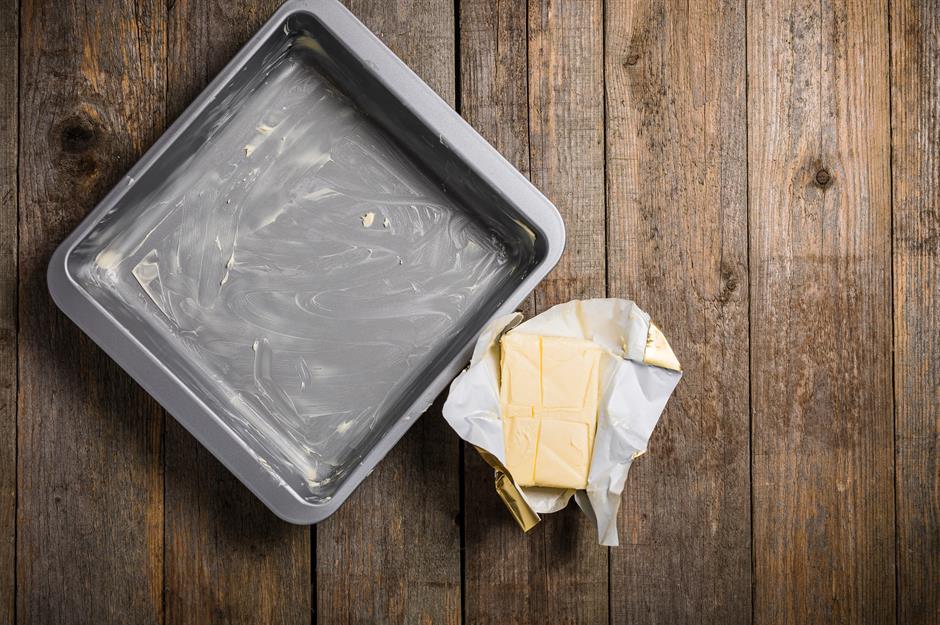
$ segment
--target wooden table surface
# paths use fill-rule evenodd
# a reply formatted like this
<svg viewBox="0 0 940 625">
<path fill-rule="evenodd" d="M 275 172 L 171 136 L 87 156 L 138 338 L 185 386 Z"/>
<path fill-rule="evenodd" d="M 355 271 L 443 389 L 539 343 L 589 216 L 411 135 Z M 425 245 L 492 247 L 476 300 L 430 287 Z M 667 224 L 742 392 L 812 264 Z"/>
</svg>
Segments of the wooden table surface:
<svg viewBox="0 0 940 625">
<path fill-rule="evenodd" d="M 493 491 L 491 472 L 432 409 L 334 517 L 312 529 L 281 523 L 52 305 L 43 280 L 50 253 L 271 13 L 278 0 L 0 0 L 0 623 L 515 623 L 914 624 L 940 622 L 940 2 L 917 0 L 349 0 L 349 8 L 557 204 L 569 228 L 566 256 L 525 306 L 529 313 L 572 298 L 613 296 L 634 298 L 662 326 L 687 371 L 644 456 L 630 472 L 619 520 L 622 547 L 603 549 L 574 505 L 523 536 Z"/>
</svg>

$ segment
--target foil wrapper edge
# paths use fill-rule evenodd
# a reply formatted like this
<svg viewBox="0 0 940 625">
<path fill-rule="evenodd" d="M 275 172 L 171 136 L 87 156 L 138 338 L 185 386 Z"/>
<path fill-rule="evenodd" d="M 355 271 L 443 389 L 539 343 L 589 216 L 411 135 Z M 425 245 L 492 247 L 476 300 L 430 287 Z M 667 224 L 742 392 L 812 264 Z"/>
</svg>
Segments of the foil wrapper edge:
<svg viewBox="0 0 940 625">
<path fill-rule="evenodd" d="M 528 532 L 538 524 L 541 520 L 540 516 L 532 510 L 512 480 L 508 471 L 496 457 L 484 450 L 475 446 L 476 450 L 481 456 L 495 471 L 494 484 L 497 493 L 517 523 L 524 532 Z"/>
</svg>

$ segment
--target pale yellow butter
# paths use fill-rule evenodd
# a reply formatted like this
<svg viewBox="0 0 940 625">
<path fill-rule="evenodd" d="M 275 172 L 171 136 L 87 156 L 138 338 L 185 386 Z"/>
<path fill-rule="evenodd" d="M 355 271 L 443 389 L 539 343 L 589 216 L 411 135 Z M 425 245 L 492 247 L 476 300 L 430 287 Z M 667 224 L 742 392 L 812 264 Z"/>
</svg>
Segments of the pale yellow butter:
<svg viewBox="0 0 940 625">
<path fill-rule="evenodd" d="M 500 394 L 506 454 L 506 466 L 516 483 L 522 486 L 539 486 L 580 489 L 586 488 L 597 423 L 599 384 L 600 349 L 592 342 L 579 339 L 510 333 L 501 338 L 501 377 Z"/>
</svg>

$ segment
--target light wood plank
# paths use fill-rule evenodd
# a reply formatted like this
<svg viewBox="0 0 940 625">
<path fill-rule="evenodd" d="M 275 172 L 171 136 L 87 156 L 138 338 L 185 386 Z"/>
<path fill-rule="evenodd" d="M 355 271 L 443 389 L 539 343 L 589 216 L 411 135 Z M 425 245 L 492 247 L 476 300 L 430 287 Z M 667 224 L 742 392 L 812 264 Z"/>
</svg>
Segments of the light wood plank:
<svg viewBox="0 0 940 625">
<path fill-rule="evenodd" d="M 163 477 L 161 467 L 162 411 L 140 388 L 54 308 L 45 285 L 46 266 L 51 252 L 154 140 L 164 124 L 165 3 L 155 1 L 91 3 L 30 0 L 21 6 L 21 136 L 19 248 L 19 329 L 17 569 L 17 617 L 20 622 L 162 623 L 163 515 Z"/>
<path fill-rule="evenodd" d="M 651 440 L 648 454 L 635 462 L 627 481 L 619 522 L 622 546 L 611 550 L 611 610 L 614 623 L 750 623 L 751 613 L 748 342 L 748 291 L 746 165 L 745 21 L 743 0 L 678 1 L 612 0 L 606 6 L 607 175 L 609 295 L 634 299 L 665 332 L 686 371 Z"/>
<path fill-rule="evenodd" d="M 891 7 L 893 146 L 893 215 L 895 362 L 894 381 L 896 424 L 898 568 L 898 622 L 910 625 L 940 624 L 940 338 L 940 152 L 940 1 L 893 0 Z"/>
<path fill-rule="evenodd" d="M 201 624 L 209 622 L 290 624 L 310 623 L 312 607 L 311 574 L 311 529 L 281 522 L 178 423 L 168 417 L 166 425 L 166 602 L 167 622 Z M 179 114 L 280 4 L 279 0 L 222 2 L 207 0 L 177 0 L 168 10 L 168 114 L 171 119 Z"/>
<path fill-rule="evenodd" d="M 317 527 L 317 620 L 321 623 L 460 623 L 459 449 L 457 438 L 441 418 L 439 402 L 427 412 L 335 515 Z M 346 6 L 450 104 L 454 104 L 455 87 L 454 3 L 443 0 L 403 0 L 393 3 L 349 0 Z"/>
<path fill-rule="evenodd" d="M 5 86 L 0 92 L 0 623 L 12 623 L 15 609 L 16 475 L 17 304 L 17 220 L 18 100 L 19 4 L 17 0 L 0 3 L 0 58 L 9 60 L 0 66 L 0 84 Z"/>
<path fill-rule="evenodd" d="M 760 623 L 895 623 L 895 571 L 893 413 L 891 383 L 891 263 L 887 8 L 884 2 L 841 0 L 829 3 L 803 0 L 785 4 L 748 2 L 748 95 L 751 301 L 753 444 L 754 621 Z"/>
</svg>

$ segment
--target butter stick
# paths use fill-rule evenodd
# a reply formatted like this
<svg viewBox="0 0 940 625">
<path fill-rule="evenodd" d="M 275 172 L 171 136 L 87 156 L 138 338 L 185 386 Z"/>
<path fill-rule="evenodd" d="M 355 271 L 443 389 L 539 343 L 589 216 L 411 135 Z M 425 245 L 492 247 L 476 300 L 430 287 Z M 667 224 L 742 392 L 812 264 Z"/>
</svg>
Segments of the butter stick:
<svg viewBox="0 0 940 625">
<path fill-rule="evenodd" d="M 517 485 L 580 489 L 586 488 L 597 424 L 600 350 L 593 342 L 579 339 L 508 333 L 501 340 L 501 373 L 500 396 L 506 456 L 506 466 Z"/>
</svg>

